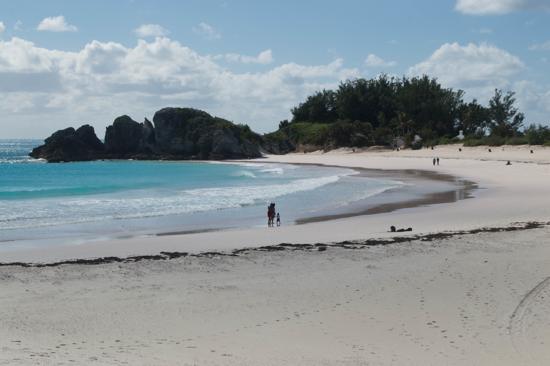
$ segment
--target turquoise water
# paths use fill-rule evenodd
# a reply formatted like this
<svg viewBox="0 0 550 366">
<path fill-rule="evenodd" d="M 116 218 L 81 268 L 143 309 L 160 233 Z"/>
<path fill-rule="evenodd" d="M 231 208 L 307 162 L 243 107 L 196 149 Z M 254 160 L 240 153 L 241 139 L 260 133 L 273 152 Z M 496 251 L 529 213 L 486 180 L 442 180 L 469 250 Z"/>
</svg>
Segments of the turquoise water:
<svg viewBox="0 0 550 366">
<path fill-rule="evenodd" d="M 51 164 L 27 158 L 27 153 L 41 141 L 21 140 L 0 140 L 0 243 L 21 243 L 53 241 L 88 240 L 104 237 L 135 235 L 177 231 L 265 225 L 265 208 L 269 202 L 275 202 L 285 224 L 292 224 L 295 219 L 334 212 L 345 206 L 399 186 L 399 182 L 359 177 L 354 170 L 278 164 L 228 164 L 185 162 L 109 161 Z"/>
</svg>

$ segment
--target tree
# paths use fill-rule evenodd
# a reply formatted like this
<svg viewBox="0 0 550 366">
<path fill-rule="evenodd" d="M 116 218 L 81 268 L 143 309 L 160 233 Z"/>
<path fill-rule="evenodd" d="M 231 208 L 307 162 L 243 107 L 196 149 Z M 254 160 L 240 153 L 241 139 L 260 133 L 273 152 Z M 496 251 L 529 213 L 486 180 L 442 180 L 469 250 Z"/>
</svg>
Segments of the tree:
<svg viewBox="0 0 550 366">
<path fill-rule="evenodd" d="M 502 137 L 511 137 L 516 135 L 519 133 L 519 129 L 523 123 L 524 117 L 523 113 L 520 113 L 514 105 L 516 100 L 514 97 L 515 93 L 509 90 L 504 96 L 502 91 L 498 89 L 495 89 L 495 93 L 493 97 L 489 102 L 489 113 L 490 119 L 489 123 L 491 131 L 491 135 Z"/>
<path fill-rule="evenodd" d="M 289 123 L 289 121 L 285 119 L 285 120 L 280 121 L 279 124 L 279 129 L 284 129 L 284 128 L 288 127 Z"/>
<path fill-rule="evenodd" d="M 485 131 L 489 125 L 489 112 L 487 108 L 479 104 L 475 98 L 473 101 L 467 104 L 463 104 L 460 109 L 460 113 L 458 129 L 463 131 L 465 136 L 476 136 L 481 137 L 485 135 Z"/>
<path fill-rule="evenodd" d="M 290 131 L 294 125 L 296 131 L 306 131 L 316 133 L 316 140 L 330 139 L 337 144 L 374 143 L 390 145 L 396 136 L 411 142 L 417 133 L 426 142 L 437 143 L 442 138 L 454 138 L 461 129 L 466 136 L 482 138 L 488 130 L 493 137 L 501 140 L 521 134 L 519 130 L 525 117 L 515 106 L 514 93 L 497 90 L 487 106 L 480 105 L 476 99 L 465 104 L 463 91 L 443 87 L 436 79 L 428 76 L 395 78 L 384 75 L 371 79 L 359 79 L 343 81 L 336 90 L 322 90 L 311 95 L 302 103 L 292 109 L 293 119 L 288 123 L 281 121 L 280 130 Z M 369 137 L 351 141 L 351 137 L 344 134 Z M 361 124 L 368 124 L 371 130 L 361 131 Z M 530 130 L 533 137 L 538 130 Z M 332 127 L 335 123 L 340 125 Z"/>
<path fill-rule="evenodd" d="M 323 90 L 308 97 L 307 100 L 291 110 L 294 122 L 321 122 L 321 123 L 334 121 L 337 117 L 335 105 L 335 93 L 332 91 Z"/>
<path fill-rule="evenodd" d="M 415 132 L 430 130 L 437 136 L 441 137 L 445 136 L 450 137 L 454 137 L 458 131 L 456 131 L 456 120 L 458 119 L 460 107 L 463 103 L 462 99 L 464 94 L 462 90 L 455 90 L 448 88 L 443 88 L 436 80 L 425 75 L 421 77 L 403 78 L 398 90 L 399 110 L 405 113 L 414 123 L 413 128 Z"/>
</svg>

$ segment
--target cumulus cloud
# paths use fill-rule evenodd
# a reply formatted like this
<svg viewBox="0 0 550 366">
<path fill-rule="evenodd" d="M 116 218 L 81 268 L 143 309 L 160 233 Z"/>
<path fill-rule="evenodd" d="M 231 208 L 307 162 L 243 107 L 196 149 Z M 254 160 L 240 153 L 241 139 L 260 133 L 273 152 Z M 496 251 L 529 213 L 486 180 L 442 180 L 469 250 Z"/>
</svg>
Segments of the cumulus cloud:
<svg viewBox="0 0 550 366">
<path fill-rule="evenodd" d="M 505 87 L 509 83 L 509 78 L 522 70 L 525 66 L 520 59 L 507 51 L 485 43 L 479 44 L 471 43 L 463 46 L 457 43 L 445 43 L 427 59 L 415 65 L 409 69 L 409 74 L 414 75 L 426 74 L 432 76 L 438 77 L 440 81 L 447 85 L 464 89 L 475 88 L 486 88 Z"/>
<path fill-rule="evenodd" d="M 170 32 L 166 29 L 160 25 L 156 24 L 144 24 L 134 30 L 135 34 L 139 37 L 156 37 L 165 36 L 169 34 Z"/>
<path fill-rule="evenodd" d="M 247 64 L 271 64 L 274 60 L 272 54 L 272 50 L 268 49 L 261 52 L 256 56 L 251 56 L 243 55 L 235 53 L 230 53 L 222 55 L 218 55 L 214 56 L 214 60 L 218 60 L 222 59 L 228 62 L 240 63 Z"/>
<path fill-rule="evenodd" d="M 221 38 L 221 34 L 212 26 L 204 22 L 200 22 L 197 26 L 193 27 L 193 31 L 197 34 L 209 40 L 213 40 Z"/>
<path fill-rule="evenodd" d="M 370 67 L 379 67 L 377 68 L 384 67 L 392 67 L 398 64 L 394 61 L 387 61 L 378 56 L 374 54 L 369 54 L 366 59 L 365 62 L 365 66 Z"/>
<path fill-rule="evenodd" d="M 76 52 L 61 51 L 39 47 L 31 42 L 17 37 L 0 43 L 0 113 L 18 114 L 18 126 L 1 126 L 4 128 L 19 128 L 23 131 L 31 131 L 41 136 L 49 134 L 52 130 L 72 124 L 85 122 L 95 124 L 99 135 L 103 134 L 102 128 L 119 115 L 129 113 L 139 118 L 150 115 L 156 110 L 166 106 L 190 106 L 203 109 L 238 122 L 249 123 L 252 127 L 261 131 L 268 131 L 275 128 L 279 120 L 288 118 L 290 108 L 316 90 L 336 87 L 340 81 L 360 76 L 358 70 L 345 67 L 342 59 L 319 65 L 283 64 L 262 72 L 233 72 L 220 64 L 210 56 L 201 54 L 178 42 L 165 37 L 158 37 L 150 41 L 138 40 L 136 46 L 128 47 L 118 43 L 92 41 Z M 272 54 L 264 51 L 253 59 L 267 61 Z"/>
<path fill-rule="evenodd" d="M 545 87 L 528 80 L 519 80 L 514 83 L 513 88 L 516 92 L 518 104 L 521 110 L 529 112 L 529 118 L 527 122 L 528 123 L 550 124 L 550 87 Z"/>
<path fill-rule="evenodd" d="M 550 11 L 550 2 L 547 0 L 457 0 L 455 7 L 456 10 L 462 13 L 472 15 L 498 15 L 510 13 L 515 11 L 528 10 L 541 10 Z"/>
<path fill-rule="evenodd" d="M 545 86 L 525 79 L 522 71 L 526 69 L 522 61 L 516 56 L 503 49 L 485 43 L 461 45 L 457 43 L 445 43 L 425 60 L 409 68 L 408 72 L 409 76 L 419 76 L 425 74 L 436 77 L 444 86 L 462 89 L 466 92 L 466 99 L 477 98 L 480 102 L 485 103 L 492 97 L 495 88 L 515 91 L 519 107 L 527 115 L 527 123 L 546 123 L 550 122 L 548 118 L 550 111 L 550 86 Z"/>
<path fill-rule="evenodd" d="M 37 28 L 38 31 L 64 32 L 74 32 L 78 30 L 76 26 L 67 23 L 63 15 L 51 17 L 44 18 L 38 25 Z"/>
</svg>

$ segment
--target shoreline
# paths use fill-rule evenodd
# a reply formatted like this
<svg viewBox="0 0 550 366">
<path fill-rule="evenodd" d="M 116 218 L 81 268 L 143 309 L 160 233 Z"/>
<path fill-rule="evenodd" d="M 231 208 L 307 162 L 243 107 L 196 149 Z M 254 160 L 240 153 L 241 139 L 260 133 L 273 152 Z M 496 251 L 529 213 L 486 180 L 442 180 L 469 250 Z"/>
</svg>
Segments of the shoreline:
<svg viewBox="0 0 550 366">
<path fill-rule="evenodd" d="M 515 164 L 509 168 L 498 160 L 484 161 L 487 156 L 498 158 L 500 153 L 495 152 L 491 155 L 474 148 L 477 156 L 475 160 L 466 148 L 461 159 L 454 159 L 458 154 L 454 146 L 437 148 L 436 153 L 442 158 L 442 166 L 431 167 L 431 157 L 435 151 L 365 152 L 334 151 L 327 153 L 293 154 L 263 158 L 257 163 L 309 164 L 368 169 L 412 172 L 421 170 L 437 175 L 446 175 L 465 182 L 475 182 L 477 189 L 475 199 L 465 199 L 454 202 L 425 206 L 432 201 L 412 202 L 421 205 L 414 208 L 383 206 L 376 209 L 370 208 L 371 212 L 382 211 L 374 215 L 352 215 L 334 216 L 328 221 L 308 220 L 306 224 L 283 226 L 274 230 L 259 227 L 172 235 L 148 236 L 88 242 L 83 245 L 62 245 L 39 249 L 26 249 L 0 252 L 0 262 L 53 262 L 78 258 L 85 259 L 110 256 L 123 258 L 131 256 L 156 255 L 161 252 L 184 252 L 193 253 L 232 250 L 250 246 L 264 246 L 282 243 L 300 243 L 337 242 L 389 236 L 388 230 L 392 225 L 398 228 L 413 227 L 413 234 L 423 234 L 453 230 L 469 230 L 482 227 L 502 227 L 514 222 L 544 221 L 550 214 L 550 208 L 537 198 L 548 193 L 547 187 L 542 183 L 550 175 L 545 166 L 536 164 Z M 536 155 L 539 161 L 543 157 L 550 162 L 550 148 Z M 455 200 L 446 192 L 445 200 Z M 396 207 L 400 210 L 387 212 Z M 444 197 L 435 197 L 440 201 Z"/>
<path fill-rule="evenodd" d="M 394 187 L 367 198 L 353 203 L 359 208 L 350 208 L 347 212 L 299 218 L 289 225 L 302 225 L 314 222 L 320 222 L 351 217 L 393 212 L 401 209 L 455 202 L 464 199 L 474 198 L 473 193 L 479 188 L 476 182 L 461 179 L 451 175 L 423 170 L 415 170 L 397 171 L 378 169 L 369 169 L 358 167 L 345 167 L 341 166 L 307 163 L 295 163 L 290 165 L 323 167 L 332 168 L 344 168 L 356 171 L 358 177 L 388 179 L 393 179 L 401 182 L 402 180 L 413 182 L 410 186 L 398 188 L 400 196 L 413 196 L 413 198 L 407 197 L 398 197 L 393 200 L 387 196 L 394 190 Z M 457 184 L 456 189 L 426 193 L 414 192 L 415 185 L 424 180 Z M 240 227 L 225 228 L 221 227 L 190 230 L 151 233 L 144 236 L 165 236 L 184 235 L 240 229 L 249 229 L 255 226 L 238 226 Z M 252 164 L 256 163 L 261 164 L 266 164 L 260 161 L 239 161 L 213 162 L 217 164 L 236 164 L 243 163 Z M 401 189 L 408 189 L 413 192 L 402 192 Z"/>
<path fill-rule="evenodd" d="M 297 220 L 295 224 L 300 225 L 309 223 L 327 221 L 358 216 L 365 216 L 385 213 L 389 213 L 407 208 L 411 209 L 423 206 L 434 206 L 440 204 L 456 202 L 465 199 L 475 198 L 473 194 L 476 190 L 480 188 L 477 183 L 469 180 L 462 179 L 456 176 L 423 170 L 395 170 L 369 169 L 357 167 L 350 167 L 367 177 L 384 178 L 395 179 L 399 181 L 404 180 L 410 180 L 417 184 L 424 180 L 440 181 L 452 184 L 456 184 L 456 188 L 443 191 L 431 192 L 418 194 L 418 197 L 398 199 L 393 201 L 387 197 L 392 190 L 383 192 L 375 196 L 375 204 L 371 203 L 362 209 L 350 211 L 346 213 L 317 216 L 312 216 Z"/>
<path fill-rule="evenodd" d="M 329 209 L 325 214 L 313 213 L 296 217 L 284 226 L 302 225 L 314 222 L 321 222 L 351 217 L 393 212 L 401 209 L 455 202 L 459 200 L 473 197 L 471 193 L 477 188 L 477 184 L 446 174 L 421 170 L 404 170 L 370 169 L 359 167 L 352 167 L 311 163 L 296 163 L 287 165 L 302 166 L 312 166 L 323 169 L 328 168 L 347 169 L 352 170 L 356 173 L 354 177 L 367 179 L 394 180 L 404 185 L 398 187 L 390 188 L 363 199 L 359 199 L 342 206 Z M 0 248 L 0 263 L 2 257 L 2 253 L 41 249 L 40 243 L 49 243 L 42 248 L 55 250 L 62 247 L 74 245 L 83 246 L 95 243 L 118 240 L 132 240 L 139 238 L 164 237 L 168 236 L 185 235 L 252 229 L 262 227 L 258 225 L 247 225 L 243 221 L 243 225 L 233 226 L 208 226 L 178 230 L 177 228 L 164 231 L 160 228 L 147 230 L 138 233 L 108 234 L 97 232 L 95 236 L 88 232 L 85 237 L 74 236 L 68 237 L 49 237 L 42 240 L 38 239 L 18 239 L 0 240 L 0 243 L 8 244 L 9 247 Z M 259 160 L 207 161 L 195 161 L 191 163 L 203 163 L 241 165 L 242 164 L 275 165 L 280 164 L 275 162 L 267 162 Z M 437 187 L 438 182 L 446 183 L 449 187 Z M 431 187 L 431 189 L 420 189 L 421 186 Z M 17 244 L 21 244 L 21 248 L 17 248 Z M 56 240 L 61 242 L 55 245 Z"/>
</svg>

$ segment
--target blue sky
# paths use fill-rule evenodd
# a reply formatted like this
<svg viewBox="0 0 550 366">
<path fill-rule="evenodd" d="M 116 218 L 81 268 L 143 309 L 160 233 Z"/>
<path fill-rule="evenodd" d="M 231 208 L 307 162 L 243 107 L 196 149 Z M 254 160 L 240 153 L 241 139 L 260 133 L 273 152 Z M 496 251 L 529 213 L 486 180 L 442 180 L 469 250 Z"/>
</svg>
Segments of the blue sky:
<svg viewBox="0 0 550 366">
<path fill-rule="evenodd" d="M 282 1 L 272 2 L 225 0 L 215 1 L 146 1 L 140 0 L 100 1 L 20 1 L 0 1 L 0 105 L 1 121 L 0 138 L 21 137 L 43 137 L 62 127 L 87 123 L 93 124 L 101 138 L 105 128 L 117 115 L 128 114 L 139 121 L 165 106 L 190 106 L 204 109 L 216 115 L 247 124 L 263 133 L 275 129 L 279 121 L 290 116 L 289 109 L 315 90 L 335 87 L 346 78 L 373 77 L 381 73 L 412 76 L 425 73 L 438 77 L 444 85 L 466 90 L 466 99 L 477 98 L 484 103 L 496 87 L 516 91 L 519 104 L 530 122 L 547 124 L 550 120 L 550 0 L 429 0 L 361 1 L 357 0 L 325 1 Z"/>
</svg>

